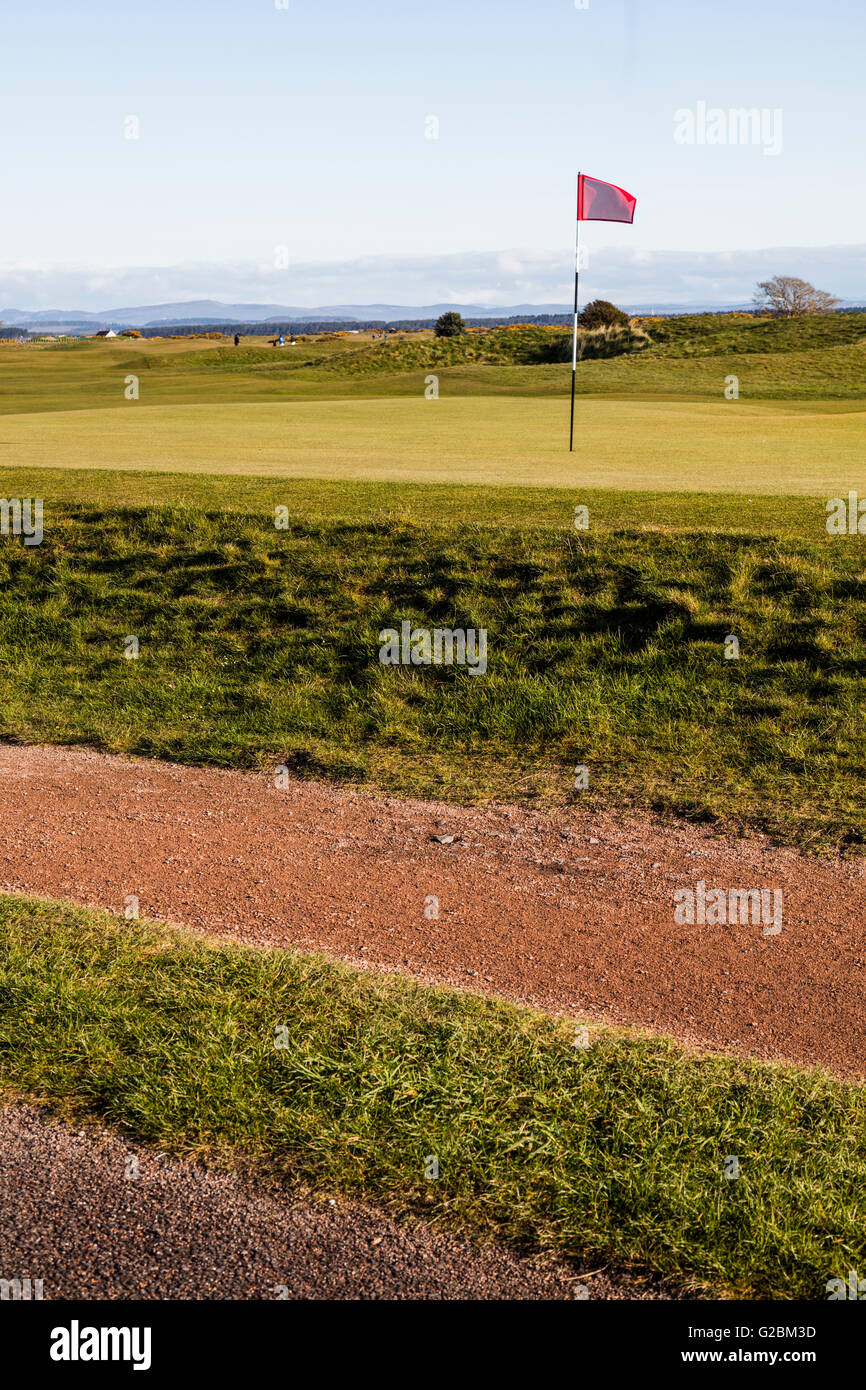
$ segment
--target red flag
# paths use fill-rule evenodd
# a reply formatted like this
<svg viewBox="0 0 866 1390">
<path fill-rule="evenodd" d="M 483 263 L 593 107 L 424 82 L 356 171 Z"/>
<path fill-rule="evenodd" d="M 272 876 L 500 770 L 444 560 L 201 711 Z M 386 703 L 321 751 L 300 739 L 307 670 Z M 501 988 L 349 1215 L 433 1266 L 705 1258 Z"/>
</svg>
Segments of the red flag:
<svg viewBox="0 0 866 1390">
<path fill-rule="evenodd" d="M 600 220 L 627 223 L 633 223 L 636 198 L 618 186 L 581 174 L 578 180 L 578 195 L 577 220 Z"/>
</svg>

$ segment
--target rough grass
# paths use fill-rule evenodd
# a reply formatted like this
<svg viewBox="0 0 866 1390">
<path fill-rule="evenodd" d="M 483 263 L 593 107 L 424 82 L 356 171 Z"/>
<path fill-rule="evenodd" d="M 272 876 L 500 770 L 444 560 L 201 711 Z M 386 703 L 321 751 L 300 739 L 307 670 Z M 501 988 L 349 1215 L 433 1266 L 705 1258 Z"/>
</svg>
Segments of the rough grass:
<svg viewBox="0 0 866 1390">
<path fill-rule="evenodd" d="M 509 328 L 474 330 L 448 338 L 419 335 L 377 341 L 347 353 L 334 354 L 328 362 L 332 369 L 346 373 L 371 372 L 395 372 L 413 369 L 429 369 L 468 364 L 501 365 L 529 365 L 571 362 L 573 349 L 571 329 L 516 325 Z M 613 327 L 578 331 L 578 350 L 581 361 L 614 357 L 646 348 L 650 340 L 642 328 Z"/>
<path fill-rule="evenodd" d="M 687 1055 L 674 1043 L 589 1029 L 589 1047 L 576 1046 L 576 1026 L 505 1004 L 358 972 L 311 955 L 215 945 L 157 924 L 131 923 L 67 905 L 0 898 L 0 1082 L 8 1092 L 55 1102 L 70 1117 L 96 1117 L 166 1151 L 242 1168 L 285 1182 L 373 1200 L 392 1211 L 521 1248 L 640 1266 L 723 1293 L 788 1299 L 824 1297 L 827 1281 L 863 1264 L 866 1181 L 866 1100 L 862 1089 L 813 1073 L 731 1059 Z M 724 1177 L 730 1155 L 741 1164 L 737 1180 Z M 439 1179 L 424 1177 L 430 1156 L 439 1160 Z"/>
<path fill-rule="evenodd" d="M 101 508 L 71 503 L 53 506 L 42 546 L 27 548 L 12 536 L 0 542 L 0 732 L 15 740 L 93 744 L 104 749 L 244 768 L 285 763 L 304 771 L 407 794 L 479 800 L 604 798 L 746 829 L 764 828 L 780 840 L 817 848 L 853 849 L 863 844 L 866 583 L 862 537 L 814 538 L 617 526 L 581 533 L 524 526 L 293 516 L 284 531 L 265 515 L 189 507 Z M 461 667 L 382 666 L 378 631 L 405 621 L 416 627 L 487 629 L 488 674 L 474 678 Z M 590 768 L 590 793 L 572 790 L 575 764 Z M 140 639 L 139 659 L 123 658 L 128 635 Z M 739 638 L 740 659 L 725 659 L 727 635 Z"/>
<path fill-rule="evenodd" d="M 653 353 L 671 356 L 696 356 L 732 351 L 743 353 L 785 353 L 866 344 L 866 312 L 818 314 L 794 318 L 779 318 L 741 314 L 698 314 L 659 318 L 642 317 L 635 321 L 651 336 Z"/>
</svg>

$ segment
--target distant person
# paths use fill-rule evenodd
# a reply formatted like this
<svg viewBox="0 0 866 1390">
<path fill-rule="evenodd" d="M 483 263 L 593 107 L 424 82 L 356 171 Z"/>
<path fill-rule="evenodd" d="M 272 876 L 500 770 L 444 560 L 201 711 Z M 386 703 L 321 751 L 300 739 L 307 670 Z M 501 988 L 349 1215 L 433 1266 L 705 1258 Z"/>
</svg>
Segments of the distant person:
<svg viewBox="0 0 866 1390">
<path fill-rule="evenodd" d="M 281 347 L 285 345 L 285 338 L 283 333 L 281 332 L 279 336 L 279 346 Z"/>
<path fill-rule="evenodd" d="M 234 346 L 237 347 L 240 341 L 240 335 L 236 333 L 234 336 Z"/>
</svg>

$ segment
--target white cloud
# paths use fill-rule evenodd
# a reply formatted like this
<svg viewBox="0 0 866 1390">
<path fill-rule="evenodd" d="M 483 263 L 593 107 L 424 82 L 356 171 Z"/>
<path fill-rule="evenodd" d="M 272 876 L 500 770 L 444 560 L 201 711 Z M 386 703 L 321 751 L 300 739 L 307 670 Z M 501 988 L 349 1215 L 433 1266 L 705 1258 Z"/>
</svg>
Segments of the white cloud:
<svg viewBox="0 0 866 1390">
<path fill-rule="evenodd" d="M 7 308 L 103 311 L 122 307 L 210 299 L 224 303 L 264 304 L 314 308 L 329 305 L 427 305 L 440 302 L 481 303 L 496 307 L 522 303 L 568 305 L 572 295 L 572 254 L 514 249 L 423 257 L 368 256 L 345 262 L 292 264 L 283 271 L 249 262 L 184 264 L 173 267 L 128 267 L 8 265 L 0 268 L 0 304 Z M 623 303 L 737 303 L 749 300 L 757 280 L 776 274 L 797 274 L 844 299 L 866 303 L 866 245 L 691 253 L 615 248 L 590 249 L 588 266 L 581 271 L 581 302 L 597 295 Z"/>
</svg>

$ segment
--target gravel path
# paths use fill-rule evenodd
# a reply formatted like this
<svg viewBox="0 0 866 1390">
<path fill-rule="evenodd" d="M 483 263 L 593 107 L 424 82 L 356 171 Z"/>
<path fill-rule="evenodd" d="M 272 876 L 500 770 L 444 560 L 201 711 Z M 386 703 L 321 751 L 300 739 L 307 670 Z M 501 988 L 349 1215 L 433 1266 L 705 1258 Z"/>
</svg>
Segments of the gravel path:
<svg viewBox="0 0 866 1390">
<path fill-rule="evenodd" d="M 0 1279 L 42 1279 L 44 1299 L 505 1299 L 669 1299 L 673 1295 L 656 1283 L 553 1263 L 539 1265 L 502 1250 L 481 1251 L 461 1240 L 420 1227 L 403 1227 L 373 1209 L 345 1202 L 299 1200 L 135 1148 L 104 1130 L 79 1130 L 52 1120 L 33 1105 L 0 1109 Z"/>
<path fill-rule="evenodd" d="M 375 797 L 291 778 L 283 789 L 267 776 L 112 757 L 81 749 L 4 746 L 0 748 L 0 887 L 119 910 L 135 895 L 141 915 L 181 922 L 252 943 L 321 949 L 352 962 L 503 996 L 544 1008 L 667 1032 L 698 1046 L 827 1066 L 846 1076 L 866 1075 L 866 879 L 864 862 L 809 858 L 758 838 L 736 841 L 693 826 L 665 826 L 648 818 L 565 812 L 543 815 L 508 807 L 477 809 Z M 679 925 L 674 918 L 674 891 L 714 886 L 782 890 L 783 924 L 779 934 L 765 936 L 761 925 Z"/>
</svg>

